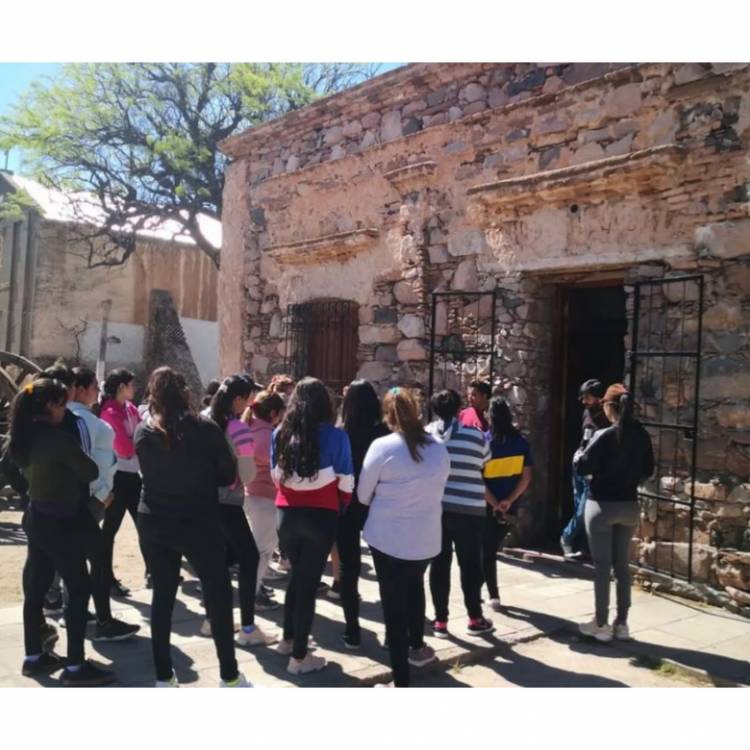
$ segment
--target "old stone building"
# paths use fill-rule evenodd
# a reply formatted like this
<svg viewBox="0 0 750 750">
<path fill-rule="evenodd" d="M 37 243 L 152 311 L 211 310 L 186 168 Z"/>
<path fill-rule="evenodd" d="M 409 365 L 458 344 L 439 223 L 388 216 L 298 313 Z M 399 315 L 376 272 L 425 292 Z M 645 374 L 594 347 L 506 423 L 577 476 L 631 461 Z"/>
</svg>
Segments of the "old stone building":
<svg viewBox="0 0 750 750">
<path fill-rule="evenodd" d="M 222 148 L 231 158 L 225 189 L 224 254 L 219 279 L 220 352 L 223 372 L 247 368 L 262 378 L 284 369 L 321 376 L 337 387 L 358 375 L 382 387 L 419 380 L 432 387 L 463 386 L 475 373 L 491 378 L 496 391 L 508 395 L 536 456 L 535 480 L 517 531 L 521 543 L 553 543 L 570 508 L 570 459 L 578 439 L 577 385 L 590 376 L 610 382 L 629 377 L 658 452 L 658 475 L 645 487 L 634 562 L 657 583 L 687 579 L 686 590 L 749 612 L 750 600 L 750 228 L 749 207 L 750 67 L 745 64 L 412 64 L 226 140 Z"/>
<path fill-rule="evenodd" d="M 158 349 L 164 349 L 162 331 L 152 331 L 160 340 L 154 343 L 150 325 L 165 305 L 174 309 L 173 328 L 181 346 L 176 347 L 188 355 L 180 358 L 191 381 L 205 382 L 218 375 L 217 271 L 211 260 L 172 222 L 161 222 L 136 234 L 136 249 L 123 266 L 87 268 L 86 217 L 96 220 L 94 205 L 77 194 L 71 195 L 49 189 L 32 180 L 8 173 L 0 173 L 0 196 L 22 190 L 32 202 L 22 215 L 0 222 L 0 349 L 26 356 L 44 366 L 61 356 L 68 362 L 94 366 L 99 356 L 103 318 L 107 317 L 106 369 L 122 366 L 135 370 L 141 387 L 147 366 L 162 363 Z M 221 243 L 221 226 L 216 220 L 204 217 L 206 231 L 218 247 Z M 203 386 L 198 382 L 193 386 L 199 393 Z M 107 314 L 102 304 L 109 301 Z"/>
</svg>

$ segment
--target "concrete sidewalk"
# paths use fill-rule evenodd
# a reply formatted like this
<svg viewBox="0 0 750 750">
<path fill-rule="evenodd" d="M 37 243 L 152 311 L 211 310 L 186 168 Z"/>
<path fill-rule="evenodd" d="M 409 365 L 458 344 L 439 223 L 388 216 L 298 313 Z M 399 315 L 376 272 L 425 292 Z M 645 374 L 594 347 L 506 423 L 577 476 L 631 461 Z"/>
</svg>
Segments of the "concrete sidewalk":
<svg viewBox="0 0 750 750">
<path fill-rule="evenodd" d="M 415 685 L 419 686 L 420 672 L 481 661 L 521 643 L 555 634 L 575 636 L 575 624 L 593 616 L 592 572 L 584 566 L 542 559 L 525 560 L 501 554 L 499 560 L 502 601 L 506 608 L 501 614 L 485 612 L 497 625 L 493 635 L 477 638 L 465 634 L 467 623 L 455 564 L 451 595 L 450 639 L 433 639 L 426 622 L 427 642 L 435 648 L 440 663 L 413 672 Z M 654 663 L 663 660 L 681 665 L 714 684 L 750 684 L 750 621 L 723 610 L 635 590 L 630 622 L 635 641 L 617 644 L 617 648 Z M 365 686 L 390 679 L 387 652 L 380 645 L 384 631 L 373 564 L 365 549 L 361 584 L 363 640 L 361 652 L 349 652 L 342 645 L 343 617 L 339 604 L 319 596 L 313 630 L 319 651 L 330 663 L 324 671 L 296 679 L 285 672 L 287 659 L 277 654 L 273 647 L 236 649 L 241 670 L 256 685 L 274 687 L 309 686 Z M 183 583 L 174 612 L 172 644 L 175 669 L 182 686 L 208 687 L 218 685 L 219 675 L 213 642 L 198 635 L 203 615 L 194 580 Z M 143 625 L 139 635 L 127 642 L 110 644 L 87 643 L 87 656 L 104 664 L 113 664 L 122 686 L 151 686 L 154 681 L 148 626 L 150 591 L 138 590 L 126 602 L 112 602 L 118 617 Z M 0 686 L 57 685 L 57 676 L 38 682 L 20 676 L 23 648 L 21 606 L 0 609 Z M 258 615 L 258 624 L 265 630 L 280 634 L 282 608 Z M 284 580 L 276 584 L 278 600 L 283 601 Z M 64 629 L 56 651 L 64 655 Z M 427 617 L 433 615 L 428 591 Z"/>
</svg>

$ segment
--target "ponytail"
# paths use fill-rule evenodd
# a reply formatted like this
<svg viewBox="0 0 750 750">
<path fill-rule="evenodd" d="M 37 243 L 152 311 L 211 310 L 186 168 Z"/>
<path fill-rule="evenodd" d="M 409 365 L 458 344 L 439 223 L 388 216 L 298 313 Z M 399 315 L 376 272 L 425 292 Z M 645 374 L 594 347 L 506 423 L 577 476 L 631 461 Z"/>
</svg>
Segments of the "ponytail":
<svg viewBox="0 0 750 750">
<path fill-rule="evenodd" d="M 229 422 L 235 415 L 232 409 L 235 398 L 249 398 L 253 390 L 251 383 L 245 377 L 234 375 L 225 379 L 212 398 L 210 406 L 210 418 L 224 431 Z"/>
<path fill-rule="evenodd" d="M 9 429 L 8 451 L 12 460 L 21 467 L 28 464 L 33 434 L 34 422 L 40 421 L 46 417 L 48 405 L 64 405 L 67 399 L 67 388 L 59 381 L 46 378 L 41 378 L 25 386 L 15 397 L 11 406 Z"/>
<path fill-rule="evenodd" d="M 383 407 L 384 419 L 388 427 L 393 431 L 402 435 L 406 443 L 412 460 L 418 463 L 422 461 L 422 456 L 419 449 L 428 443 L 430 439 L 420 420 L 418 407 L 415 399 L 410 389 L 399 387 L 394 387 L 387 392 L 383 401 Z"/>
<path fill-rule="evenodd" d="M 624 385 L 619 382 L 610 386 L 606 390 L 603 401 L 606 406 L 610 406 L 615 413 L 616 419 L 616 434 L 618 444 L 623 445 L 626 433 L 635 423 L 633 404 L 632 396 Z"/>
<path fill-rule="evenodd" d="M 519 431 L 514 425 L 511 411 L 507 401 L 502 396 L 496 396 L 491 399 L 489 407 L 491 430 L 493 439 L 499 442 L 504 442 L 508 439 L 513 438 L 519 435 Z"/>
<path fill-rule="evenodd" d="M 148 383 L 149 395 L 149 408 L 151 415 L 157 418 L 157 426 L 166 436 L 168 444 L 181 440 L 184 434 L 185 424 L 193 418 L 188 399 L 188 390 L 184 377 L 167 366 L 158 368 L 152 373 Z"/>
</svg>

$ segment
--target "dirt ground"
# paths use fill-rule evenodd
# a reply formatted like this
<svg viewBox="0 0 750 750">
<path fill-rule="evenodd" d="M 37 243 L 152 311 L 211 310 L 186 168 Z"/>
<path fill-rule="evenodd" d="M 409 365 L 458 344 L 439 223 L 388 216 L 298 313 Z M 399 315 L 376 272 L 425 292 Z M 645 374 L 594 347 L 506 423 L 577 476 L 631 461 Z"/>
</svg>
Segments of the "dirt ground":
<svg viewBox="0 0 750 750">
<path fill-rule="evenodd" d="M 19 504 L 12 499 L 0 496 L 0 607 L 22 603 L 22 571 L 26 556 L 26 539 L 21 524 L 22 513 Z M 130 588 L 144 588 L 144 566 L 138 545 L 135 527 L 130 516 L 126 515 L 115 541 L 114 558 L 114 575 Z"/>
</svg>

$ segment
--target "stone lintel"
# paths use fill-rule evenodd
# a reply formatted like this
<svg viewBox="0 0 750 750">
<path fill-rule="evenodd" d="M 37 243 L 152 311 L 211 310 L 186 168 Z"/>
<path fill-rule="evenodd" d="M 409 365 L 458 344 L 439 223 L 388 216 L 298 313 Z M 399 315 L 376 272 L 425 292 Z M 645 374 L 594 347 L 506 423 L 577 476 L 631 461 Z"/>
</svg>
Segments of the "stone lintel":
<svg viewBox="0 0 750 750">
<path fill-rule="evenodd" d="M 480 184 L 468 189 L 467 194 L 481 204 L 489 207 L 536 208 L 542 203 L 547 205 L 575 200 L 582 203 L 593 202 L 611 197 L 651 191 L 666 187 L 665 180 L 674 180 L 673 169 L 684 160 L 686 152 L 684 148 L 675 144 L 667 144 L 557 169 L 539 172 L 528 175 Z"/>
<path fill-rule="evenodd" d="M 437 170 L 437 164 L 433 161 L 427 160 L 396 168 L 383 173 L 383 177 L 391 183 L 396 189 L 412 189 L 421 185 L 434 175 Z"/>
<path fill-rule="evenodd" d="M 292 243 L 283 243 L 268 247 L 265 251 L 280 264 L 289 266 L 310 265 L 333 260 L 341 261 L 349 259 L 371 245 L 374 239 L 379 236 L 379 230 L 375 228 L 365 228 L 351 231 L 335 233 Z"/>
</svg>

